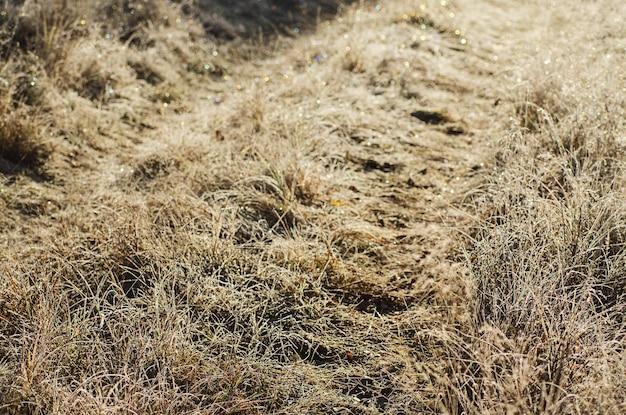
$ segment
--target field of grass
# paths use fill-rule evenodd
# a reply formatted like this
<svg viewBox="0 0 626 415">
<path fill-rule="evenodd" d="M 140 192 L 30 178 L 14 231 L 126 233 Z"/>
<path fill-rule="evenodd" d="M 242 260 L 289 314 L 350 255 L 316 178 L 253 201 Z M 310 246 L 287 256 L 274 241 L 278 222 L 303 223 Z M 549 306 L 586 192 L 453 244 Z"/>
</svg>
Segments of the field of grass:
<svg viewBox="0 0 626 415">
<path fill-rule="evenodd" d="M 340 3 L 333 0 L 224 1 L 24 0 L 0 3 L 0 414 L 622 414 L 626 412 L 626 33 L 626 6 L 614 1 L 435 0 Z"/>
</svg>

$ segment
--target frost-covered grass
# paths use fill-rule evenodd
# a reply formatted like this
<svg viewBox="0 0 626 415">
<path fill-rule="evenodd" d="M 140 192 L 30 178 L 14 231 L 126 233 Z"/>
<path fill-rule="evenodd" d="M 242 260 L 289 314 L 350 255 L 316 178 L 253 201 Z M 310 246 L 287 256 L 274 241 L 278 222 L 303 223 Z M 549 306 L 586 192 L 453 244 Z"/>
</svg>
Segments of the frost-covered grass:
<svg viewBox="0 0 626 415">
<path fill-rule="evenodd" d="M 255 9 L 228 8 L 221 2 L 24 1 L 1 5 L 0 29 L 0 413 L 340 414 L 487 413 L 624 413 L 623 320 L 626 217 L 624 211 L 624 56 L 623 7 L 603 1 L 572 7 L 541 2 L 441 2 L 337 5 L 331 2 L 254 3 Z M 585 33 L 575 23 L 593 17 Z M 412 114 L 431 114 L 432 123 Z"/>
</svg>

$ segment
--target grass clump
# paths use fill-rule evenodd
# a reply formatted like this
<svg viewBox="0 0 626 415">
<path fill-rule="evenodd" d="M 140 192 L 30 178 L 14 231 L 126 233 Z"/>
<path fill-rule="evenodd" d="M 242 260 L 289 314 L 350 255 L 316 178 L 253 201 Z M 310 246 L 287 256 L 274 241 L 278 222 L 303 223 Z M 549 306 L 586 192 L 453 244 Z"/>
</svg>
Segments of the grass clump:
<svg viewBox="0 0 626 415">
<path fill-rule="evenodd" d="M 12 4 L 5 9 L 4 18 L 0 23 L 4 34 L 3 55 L 19 50 L 25 53 L 33 53 L 51 65 L 64 57 L 65 47 L 73 40 L 84 35 L 86 31 L 85 25 L 81 23 L 84 2 L 78 2 L 78 5 L 67 1 L 58 2 L 48 1 L 39 2 L 27 0 L 16 4 Z"/>
<path fill-rule="evenodd" d="M 624 104 L 622 96 L 603 90 L 604 68 L 592 66 L 594 81 L 561 67 L 555 68 L 559 76 L 530 73 L 527 91 L 514 107 L 517 116 L 512 133 L 503 140 L 496 158 L 496 176 L 477 208 L 484 221 L 477 223 L 467 253 L 469 272 L 475 284 L 476 299 L 474 304 L 475 328 L 468 339 L 472 346 L 463 346 L 454 357 L 470 363 L 462 364 L 464 376 L 459 376 L 458 407 L 470 412 L 493 413 L 618 413 L 623 404 L 615 397 L 624 393 L 622 344 L 626 336 L 622 318 L 626 296 L 626 213 L 622 202 L 624 195 L 624 126 L 615 119 L 611 108 L 621 108 Z M 582 91 L 581 85 L 593 85 L 592 92 Z"/>
<path fill-rule="evenodd" d="M 41 130 L 43 122 L 36 117 L 31 116 L 23 107 L 0 114 L 0 159 L 2 163 L 0 171 L 5 174 L 17 171 L 24 167 L 36 167 L 41 165 L 51 153 L 51 145 L 43 140 Z"/>
</svg>

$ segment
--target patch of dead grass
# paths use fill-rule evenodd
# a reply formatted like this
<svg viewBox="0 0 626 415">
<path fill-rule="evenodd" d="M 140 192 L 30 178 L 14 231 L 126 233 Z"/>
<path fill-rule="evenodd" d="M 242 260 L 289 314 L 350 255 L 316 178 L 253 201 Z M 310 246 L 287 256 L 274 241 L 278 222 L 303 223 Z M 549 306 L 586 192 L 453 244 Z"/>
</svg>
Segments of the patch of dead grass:
<svg viewBox="0 0 626 415">
<path fill-rule="evenodd" d="M 467 253 L 467 263 L 475 285 L 475 330 L 468 340 L 472 346 L 463 346 L 454 358 L 462 364 L 458 371 L 458 406 L 468 411 L 504 413 L 574 413 L 583 409 L 599 413 L 619 413 L 621 404 L 614 398 L 618 392 L 600 395 L 592 391 L 624 388 L 620 373 L 624 334 L 622 318 L 624 294 L 623 278 L 625 221 L 623 209 L 623 125 L 607 114 L 623 106 L 623 95 L 604 89 L 609 85 L 618 86 L 604 63 L 590 63 L 586 72 L 580 73 L 554 62 L 551 74 L 531 71 L 515 110 L 518 120 L 496 156 L 496 177 L 477 208 L 483 221 L 477 223 Z"/>
<path fill-rule="evenodd" d="M 0 186 L 0 274 L 0 413 L 339 413 L 350 414 L 467 413 L 621 413 L 624 392 L 623 327 L 625 219 L 623 209 L 623 80 L 611 69 L 624 63 L 586 56 L 587 74 L 575 70 L 555 50 L 548 75 L 545 66 L 518 68 L 520 58 L 536 62 L 534 53 L 511 46 L 528 28 L 504 8 L 480 0 L 480 16 L 470 6 L 434 1 L 419 9 L 404 0 L 383 5 L 361 3 L 345 8 L 337 19 L 325 23 L 332 2 L 304 2 L 291 17 L 282 2 L 271 20 L 260 2 L 257 17 L 221 4 L 106 2 L 93 12 L 88 1 L 64 15 L 50 2 L 23 2 L 21 27 L 13 17 L 1 19 L 3 52 L 16 51 L 0 71 L 0 149 L 4 163 L 50 168 L 50 176 L 2 168 Z M 285 34 L 301 22 L 305 37 L 267 39 L 267 30 Z M 513 19 L 506 33 L 487 17 L 484 11 Z M 453 120 L 463 127 L 450 134 L 440 128 Z M 218 19 L 240 16 L 243 28 Z M 465 235 L 459 244 L 449 227 Z M 206 15 L 205 4 L 215 6 L 215 15 Z M 522 10 L 540 10 L 531 1 Z"/>
<path fill-rule="evenodd" d="M 42 164 L 50 154 L 51 150 L 51 145 L 42 137 L 45 132 L 44 125 L 46 123 L 36 116 L 31 116 L 25 108 L 17 108 L 19 109 L 9 111 L 0 115 L 0 159 L 2 163 L 0 170 L 3 174 L 9 174 L 12 172 L 19 172 L 22 167 L 36 167 Z"/>
</svg>

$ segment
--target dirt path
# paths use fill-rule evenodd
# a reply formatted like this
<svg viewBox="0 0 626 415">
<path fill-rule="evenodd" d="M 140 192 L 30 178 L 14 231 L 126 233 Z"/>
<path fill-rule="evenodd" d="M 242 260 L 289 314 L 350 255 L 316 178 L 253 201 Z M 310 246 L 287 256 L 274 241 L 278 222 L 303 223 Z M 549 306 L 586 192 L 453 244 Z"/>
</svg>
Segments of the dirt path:
<svg viewBox="0 0 626 415">
<path fill-rule="evenodd" d="M 268 54 L 230 67 L 220 83 L 198 84 L 196 91 L 188 91 L 180 114 L 174 114 L 175 103 L 149 122 L 155 127 L 140 144 L 132 146 L 111 170 L 149 184 L 148 192 L 184 187 L 219 212 L 239 212 L 227 226 L 235 244 L 252 253 L 251 262 L 259 262 L 257 273 L 273 265 L 305 275 L 319 273 L 317 281 L 306 278 L 299 288 L 286 289 L 301 307 L 323 307 L 323 311 L 293 314 L 300 321 L 290 330 L 272 316 L 258 317 L 287 331 L 298 339 L 286 341 L 296 363 L 281 366 L 280 382 L 291 383 L 304 376 L 317 402 L 302 399 L 288 411 L 395 413 L 440 411 L 455 405 L 449 396 L 442 395 L 449 385 L 443 374 L 452 370 L 450 347 L 471 320 L 470 284 L 463 268 L 452 255 L 464 215 L 455 205 L 489 169 L 487 153 L 494 127 L 503 113 L 498 84 L 508 78 L 502 71 L 507 40 L 499 37 L 510 24 L 512 11 L 481 3 L 465 9 L 435 4 L 419 9 L 376 10 L 373 6 L 348 10 L 344 21 L 321 26 L 315 34 L 280 44 Z M 490 10 L 490 15 L 482 15 L 475 10 Z M 177 173 L 162 172 L 172 165 Z"/>
<path fill-rule="evenodd" d="M 311 320 L 299 313 L 303 328 L 293 331 L 302 337 L 290 346 L 305 363 L 281 368 L 287 383 L 304 374 L 320 391 L 311 393 L 321 402 L 300 401 L 302 411 L 369 412 L 437 411 L 453 405 L 442 393 L 446 387 L 440 376 L 450 369 L 452 334 L 471 322 L 468 282 L 463 269 L 451 255 L 464 215 L 455 205 L 489 168 L 485 156 L 495 120 L 501 115 L 497 83 L 502 82 L 500 48 L 490 16 L 476 16 L 474 11 L 486 8 L 500 14 L 506 13 L 486 4 L 466 9 L 432 4 L 424 9 L 375 10 L 372 6 L 348 11 L 347 22 L 323 25 L 316 34 L 278 45 L 269 55 L 231 67 L 222 84 L 198 85 L 199 95 L 190 95 L 189 113 L 176 115 L 166 108 L 149 140 L 140 145 L 140 157 L 131 157 L 125 169 L 142 168 L 155 157 L 166 165 L 172 160 L 162 156 L 164 141 L 173 154 L 199 153 L 199 163 L 215 163 L 210 173 L 225 183 L 212 190 L 198 190 L 197 180 L 185 173 L 176 178 L 219 210 L 243 212 L 244 224 L 232 223 L 235 243 L 288 269 L 319 273 L 319 280 L 306 282 L 293 294 L 304 307 L 314 301 L 326 309 Z M 250 184 L 261 193 L 248 195 Z M 161 145 L 155 150 L 152 139 Z"/>
</svg>

